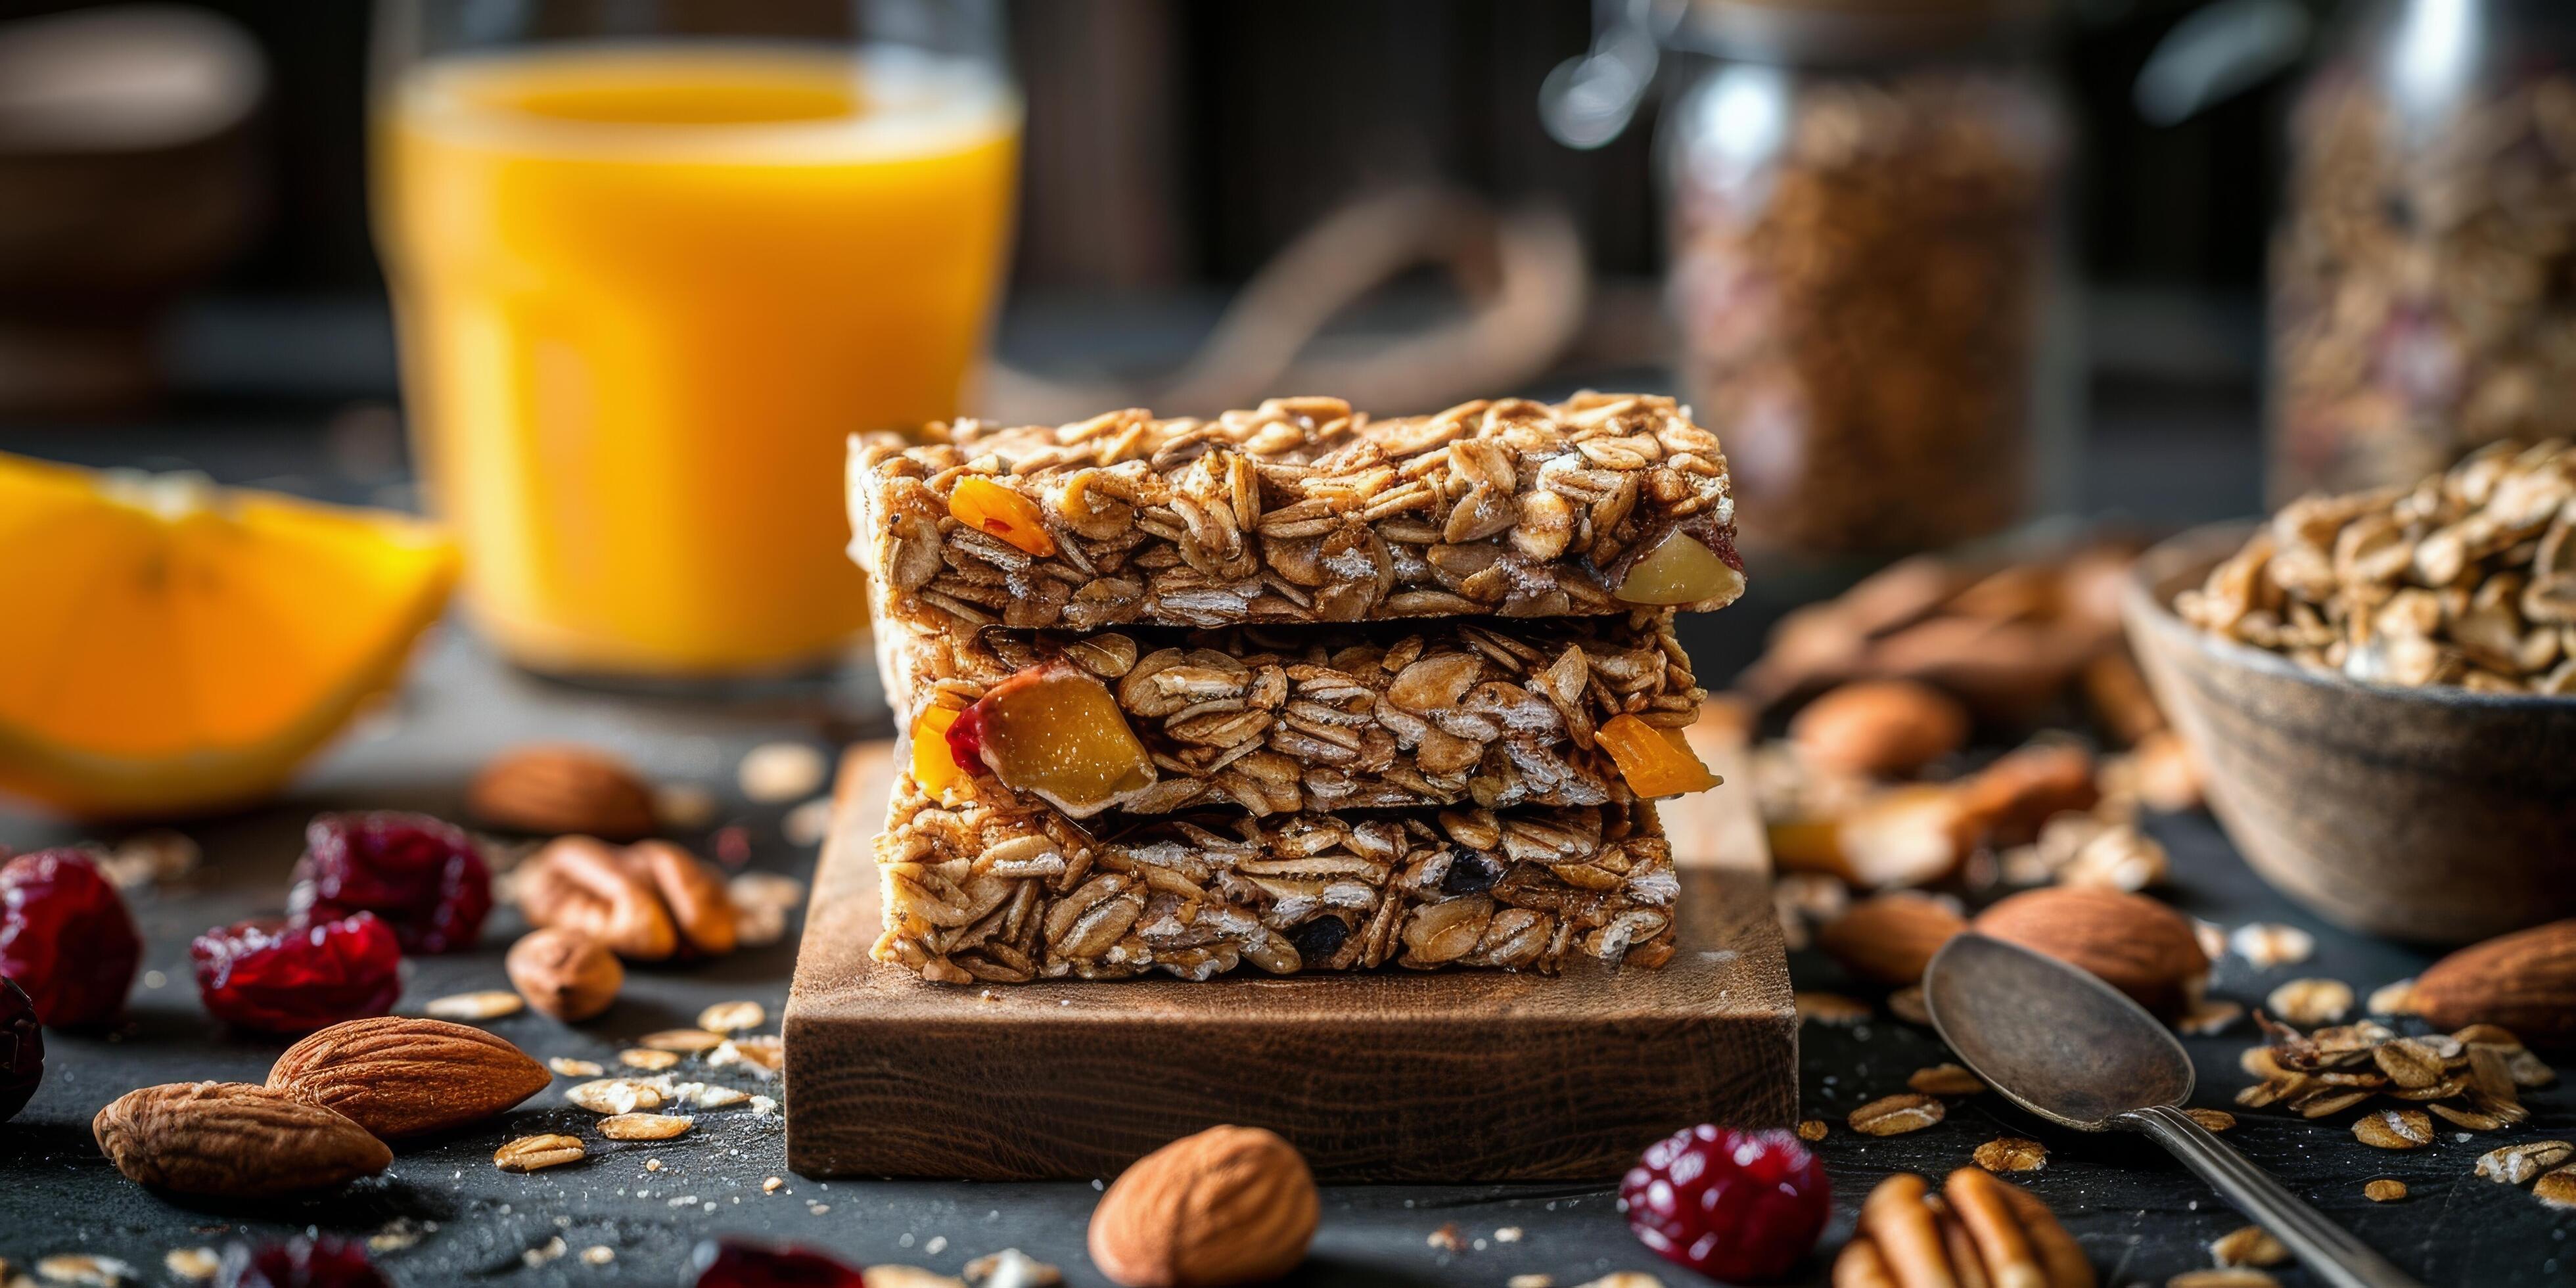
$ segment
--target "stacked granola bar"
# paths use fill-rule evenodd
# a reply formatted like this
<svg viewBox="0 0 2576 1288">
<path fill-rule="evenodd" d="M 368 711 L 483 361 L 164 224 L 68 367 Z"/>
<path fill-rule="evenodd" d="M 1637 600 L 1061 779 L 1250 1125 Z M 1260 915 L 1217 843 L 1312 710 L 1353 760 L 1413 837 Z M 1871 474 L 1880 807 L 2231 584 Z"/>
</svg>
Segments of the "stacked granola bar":
<svg viewBox="0 0 2576 1288">
<path fill-rule="evenodd" d="M 1715 783 L 1680 738 L 1703 697 L 1672 631 L 1673 612 L 1721 608 L 1743 589 L 1720 444 L 1668 399 L 1587 394 L 1555 406 L 1522 400 L 1471 403 L 1431 416 L 1375 420 L 1332 398 L 1283 399 L 1202 421 L 1123 411 L 1062 427 L 935 426 L 927 446 L 888 435 L 853 440 L 849 482 L 854 558 L 870 573 L 880 659 L 903 740 L 895 800 L 876 850 L 887 897 L 877 957 L 942 982 L 1125 977 L 1153 970 L 1201 980 L 1246 964 L 1274 973 L 1396 965 L 1554 970 L 1569 956 L 1653 966 L 1668 958 L 1677 879 L 1650 800 Z"/>
</svg>

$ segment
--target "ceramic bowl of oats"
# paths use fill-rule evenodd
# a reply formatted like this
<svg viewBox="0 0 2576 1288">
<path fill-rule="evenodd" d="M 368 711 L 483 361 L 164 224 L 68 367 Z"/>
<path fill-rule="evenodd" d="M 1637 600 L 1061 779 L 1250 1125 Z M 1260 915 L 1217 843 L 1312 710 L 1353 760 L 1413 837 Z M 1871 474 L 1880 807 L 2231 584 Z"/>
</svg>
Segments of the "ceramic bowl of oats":
<svg viewBox="0 0 2576 1288">
<path fill-rule="evenodd" d="M 2297 501 L 2266 522 L 2198 528 L 2148 551 L 2134 566 L 2122 606 L 2129 638 L 2164 709 L 2202 761 L 2210 805 L 2251 865 L 2272 884 L 2330 920 L 2373 934 L 2436 943 L 2464 942 L 2576 914 L 2576 447 L 2484 451 L 2414 487 Z"/>
</svg>

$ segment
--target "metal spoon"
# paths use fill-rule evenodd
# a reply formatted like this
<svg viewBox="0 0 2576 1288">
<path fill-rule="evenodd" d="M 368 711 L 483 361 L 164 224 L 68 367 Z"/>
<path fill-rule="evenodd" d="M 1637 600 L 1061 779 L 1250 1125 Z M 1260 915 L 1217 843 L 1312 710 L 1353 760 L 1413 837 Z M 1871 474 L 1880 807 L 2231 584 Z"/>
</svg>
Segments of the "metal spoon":
<svg viewBox="0 0 2576 1288">
<path fill-rule="evenodd" d="M 2194 1068 L 2179 1041 L 2142 1007 L 2089 973 L 2038 953 L 1973 933 L 1952 938 L 1932 959 L 1923 986 L 1934 1027 L 1968 1067 L 2003 1096 L 2044 1119 L 2082 1131 L 2128 1130 L 2146 1133 L 2284 1244 L 2326 1282 L 2342 1288 L 2421 1288 L 2413 1280 L 2289 1191 L 2181 1111 L 2194 1086 Z"/>
</svg>

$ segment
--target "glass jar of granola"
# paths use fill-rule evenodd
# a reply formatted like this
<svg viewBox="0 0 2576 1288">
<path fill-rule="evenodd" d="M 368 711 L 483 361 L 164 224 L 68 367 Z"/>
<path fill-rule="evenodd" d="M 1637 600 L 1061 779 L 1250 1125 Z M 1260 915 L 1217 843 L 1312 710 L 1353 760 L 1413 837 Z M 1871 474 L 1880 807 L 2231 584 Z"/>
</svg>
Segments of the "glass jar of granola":
<svg viewBox="0 0 2576 1288">
<path fill-rule="evenodd" d="M 2576 436 L 2576 264 L 2576 5 L 2566 0 L 2377 0 L 2351 15 L 2296 103 L 2289 127 L 2291 166 L 2272 263 L 2269 490 L 2276 502 L 2315 490 L 2339 492 L 2415 480 L 2482 444 Z"/>
<path fill-rule="evenodd" d="M 1739 519 L 1750 542 L 1820 555 L 1881 554 L 1936 547 L 1992 533 L 2025 516 L 2049 453 L 2034 428 L 2045 408 L 2072 417 L 2070 347 L 2043 344 L 2060 280 L 2060 207 L 2071 116 L 2039 58 L 2045 0 L 1695 0 L 1666 37 L 1687 61 L 1664 113 L 1659 144 L 1671 246 L 1668 287 L 1682 342 L 1681 375 L 1700 418 L 1724 440 L 1737 490 Z"/>
</svg>

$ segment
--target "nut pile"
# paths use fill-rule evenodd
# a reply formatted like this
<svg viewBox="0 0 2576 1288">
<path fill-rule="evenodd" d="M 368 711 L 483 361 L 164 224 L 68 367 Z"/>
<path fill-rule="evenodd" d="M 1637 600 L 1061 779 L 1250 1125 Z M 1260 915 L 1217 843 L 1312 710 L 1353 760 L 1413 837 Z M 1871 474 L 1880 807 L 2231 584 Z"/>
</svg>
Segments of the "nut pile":
<svg viewBox="0 0 2576 1288">
<path fill-rule="evenodd" d="M 2024 506 L 2037 342 L 2050 283 L 2051 209 L 2066 140 L 2043 92 L 2019 80 L 1974 72 L 1924 72 L 1895 77 L 1795 77 L 1786 89 L 1722 75 L 1702 82 L 1667 121 L 1688 136 L 1751 91 L 1772 93 L 1785 128 L 1776 149 L 1748 164 L 1740 142 L 1715 138 L 1673 149 L 1671 298 L 1683 336 L 1683 369 L 1695 406 L 1728 442 L 1749 535 L 1824 553 L 1937 548 L 2005 527 Z"/>
<path fill-rule="evenodd" d="M 2576 435 L 2576 406 L 2559 394 L 2576 376 L 2576 309 L 2556 284 L 2576 239 L 2576 82 L 2559 69 L 2472 86 L 2431 114 L 2394 101 L 2369 70 L 2349 66 L 2318 80 L 2291 118 L 2295 159 L 2286 199 L 2287 216 L 2273 256 L 2274 479 L 2277 497 L 2315 488 L 2342 490 L 2400 482 L 2439 468 L 2461 451 L 2506 439 L 2529 441 Z"/>
<path fill-rule="evenodd" d="M 2390 686 L 2454 685 L 2482 692 L 2576 694 L 2576 447 L 2554 440 L 2533 446 L 2494 444 L 2413 485 L 2301 499 L 2286 506 L 2236 554 L 2212 570 L 2203 586 L 2176 596 L 2175 612 L 2203 630 L 2280 654 L 2312 670 Z"/>
</svg>

